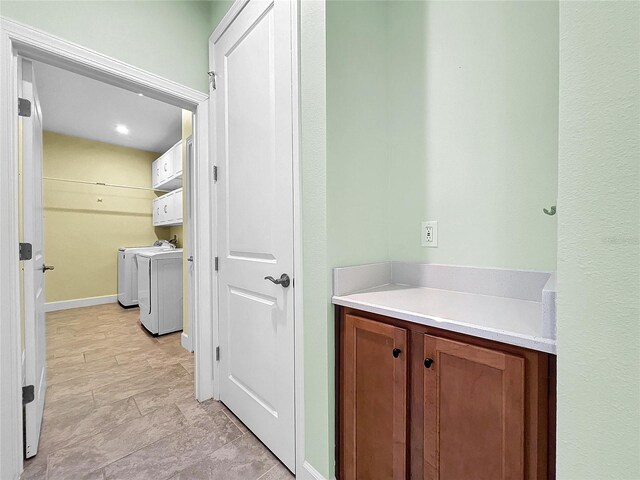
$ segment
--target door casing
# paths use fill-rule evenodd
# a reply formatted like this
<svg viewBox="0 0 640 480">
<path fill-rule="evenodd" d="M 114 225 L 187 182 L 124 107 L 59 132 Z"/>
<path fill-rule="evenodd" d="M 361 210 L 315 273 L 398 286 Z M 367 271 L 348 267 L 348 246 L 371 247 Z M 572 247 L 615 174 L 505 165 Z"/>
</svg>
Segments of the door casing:
<svg viewBox="0 0 640 480">
<path fill-rule="evenodd" d="M 290 0 L 291 6 L 292 98 L 293 167 L 294 261 L 293 276 L 295 280 L 294 297 L 294 327 L 295 331 L 294 348 L 295 413 L 296 477 L 301 478 L 319 478 L 317 472 L 305 460 L 305 449 L 304 378 L 303 287 L 302 178 L 300 146 L 300 33 L 299 0 Z M 209 37 L 209 73 L 215 75 L 213 49 L 216 42 L 244 8 L 250 0 L 236 0 Z M 217 360 L 214 364 L 214 399 L 220 399 L 219 370 Z M 219 345 L 218 327 L 219 319 L 217 307 L 213 313 L 213 345 Z M 210 118 L 215 118 L 215 93 L 212 91 L 210 106 Z M 214 272 L 212 288 L 217 302 L 218 290 L 217 274 Z M 217 257 L 218 251 L 214 235 L 213 239 L 213 255 Z M 216 165 L 215 149 L 212 149 L 212 161 Z M 216 231 L 217 225 L 214 220 L 211 231 Z M 211 144 L 215 144 L 215 135 L 212 135 Z"/>
<path fill-rule="evenodd" d="M 194 196 L 199 200 L 194 206 L 194 243 L 195 283 L 194 300 L 196 347 L 195 395 L 198 400 L 213 398 L 213 331 L 211 322 L 197 320 L 211 318 L 213 311 L 213 245 L 211 233 L 213 209 L 212 204 L 212 171 L 209 159 L 209 106 L 208 95 L 49 34 L 8 19 L 0 18 L 0 171 L 0 270 L 0 323 L 3 327 L 3 333 L 0 337 L 0 453 L 0 478 L 17 479 L 23 470 L 22 403 L 22 360 L 21 347 L 19 262 L 18 255 L 18 107 L 18 59 L 22 57 L 43 62 L 189 110 L 195 113 L 194 138 Z"/>
</svg>

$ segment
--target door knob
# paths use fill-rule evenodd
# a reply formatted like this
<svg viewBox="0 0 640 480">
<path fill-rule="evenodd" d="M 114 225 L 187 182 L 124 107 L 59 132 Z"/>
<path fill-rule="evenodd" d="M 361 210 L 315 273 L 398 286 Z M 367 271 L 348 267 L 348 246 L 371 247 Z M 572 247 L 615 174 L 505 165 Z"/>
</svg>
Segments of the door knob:
<svg viewBox="0 0 640 480">
<path fill-rule="evenodd" d="M 279 279 L 276 279 L 271 276 L 264 277 L 265 280 L 268 280 L 275 284 L 280 285 L 285 288 L 289 287 L 290 283 L 290 277 L 285 273 L 283 273 L 280 277 Z"/>
<path fill-rule="evenodd" d="M 425 358 L 424 363 L 424 365 L 426 368 L 430 368 L 434 362 L 432 358 Z"/>
<path fill-rule="evenodd" d="M 401 353 L 401 349 L 397 348 L 394 348 L 392 352 L 394 358 L 398 358 Z"/>
<path fill-rule="evenodd" d="M 187 259 L 187 261 L 192 262 L 193 262 L 194 259 L 193 256 L 189 256 Z"/>
<path fill-rule="evenodd" d="M 42 266 L 42 271 L 45 272 L 49 270 L 53 270 L 56 268 L 53 266 L 48 266 L 44 264 Z"/>
</svg>

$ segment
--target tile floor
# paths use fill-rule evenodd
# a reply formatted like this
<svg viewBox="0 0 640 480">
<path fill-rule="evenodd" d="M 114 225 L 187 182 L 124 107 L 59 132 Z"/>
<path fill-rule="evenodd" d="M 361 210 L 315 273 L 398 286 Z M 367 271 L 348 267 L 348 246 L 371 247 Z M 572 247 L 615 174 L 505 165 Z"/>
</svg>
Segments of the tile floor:
<svg viewBox="0 0 640 480">
<path fill-rule="evenodd" d="M 149 336 L 138 323 L 138 309 L 125 310 L 115 304 L 48 313 L 47 318 L 48 368 L 48 386 L 39 453 L 25 463 L 24 479 L 71 480 L 160 480 L 167 479 L 282 480 L 294 478 L 288 471 L 223 404 L 213 401 L 200 403 L 195 400 L 193 383 L 194 357 L 180 346 L 180 333 L 156 337 Z"/>
</svg>

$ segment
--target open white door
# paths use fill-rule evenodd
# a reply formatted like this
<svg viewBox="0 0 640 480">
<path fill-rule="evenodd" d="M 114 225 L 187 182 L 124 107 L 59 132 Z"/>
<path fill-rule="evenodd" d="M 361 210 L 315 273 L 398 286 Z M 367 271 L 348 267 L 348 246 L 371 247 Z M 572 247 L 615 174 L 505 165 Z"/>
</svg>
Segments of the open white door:
<svg viewBox="0 0 640 480">
<path fill-rule="evenodd" d="M 25 405 L 25 442 L 26 458 L 32 457 L 37 453 L 43 413 L 46 389 L 46 346 L 44 301 L 45 303 L 44 272 L 51 267 L 46 267 L 44 261 L 42 161 L 42 117 L 35 82 L 32 62 L 22 59 L 21 97 L 30 103 L 30 116 L 21 116 L 22 128 L 22 208 L 23 241 L 32 245 L 32 259 L 22 261 L 24 273 L 24 337 L 25 359 L 25 386 L 33 386 L 34 400 Z"/>
<path fill-rule="evenodd" d="M 195 321 L 195 279 L 194 250 L 195 238 L 194 205 L 194 149 L 193 136 L 189 136 L 186 141 L 186 155 L 184 169 L 185 187 L 183 190 L 186 196 L 185 217 L 184 228 L 186 228 L 186 235 L 185 256 L 187 259 L 187 278 L 186 291 L 188 323 L 188 334 L 190 337 L 189 346 L 189 350 L 193 352 L 193 346 L 197 344 L 194 340 L 196 334 Z"/>
<path fill-rule="evenodd" d="M 219 275 L 218 279 L 219 297 L 220 398 L 291 471 L 295 470 L 294 321 L 293 279 L 287 280 L 293 273 L 293 158 L 292 41 L 291 2 L 286 0 L 265 1 L 250 0 L 212 46 L 216 88 L 213 93 L 216 161 L 218 168 L 217 196 Z"/>
</svg>

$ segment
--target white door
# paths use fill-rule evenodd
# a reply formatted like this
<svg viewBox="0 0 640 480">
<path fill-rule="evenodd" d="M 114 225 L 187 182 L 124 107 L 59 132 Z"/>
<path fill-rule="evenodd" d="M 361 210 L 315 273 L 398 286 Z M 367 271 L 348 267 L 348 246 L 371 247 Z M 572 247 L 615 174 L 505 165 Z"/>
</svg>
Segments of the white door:
<svg viewBox="0 0 640 480">
<path fill-rule="evenodd" d="M 46 391 L 46 347 L 44 302 L 45 298 L 45 288 L 44 274 L 46 270 L 44 256 L 42 162 L 42 117 L 35 82 L 32 62 L 22 59 L 22 68 L 21 97 L 27 99 L 31 104 L 31 116 L 21 117 L 22 127 L 22 209 L 23 241 L 32 245 L 32 259 L 23 261 L 24 277 L 24 332 L 25 364 L 25 385 L 34 387 L 34 400 L 25 406 L 25 424 L 26 458 L 32 457 L 37 453 Z"/>
<path fill-rule="evenodd" d="M 291 277 L 293 270 L 293 210 L 292 170 L 293 164 L 292 95 L 291 2 L 284 0 L 269 2 L 250 0 L 213 46 L 213 58 L 217 84 L 214 94 L 216 161 L 218 168 L 217 196 L 218 208 L 220 398 L 291 471 L 295 468 L 294 375 L 294 304 L 293 283 L 286 285 L 272 283 L 267 277 L 278 279 L 284 274 Z"/>
<path fill-rule="evenodd" d="M 187 260 L 186 271 L 187 269 L 187 283 L 184 295 L 187 302 L 188 332 L 191 339 L 190 346 L 192 351 L 196 344 L 195 337 L 196 332 L 194 319 L 195 315 L 194 307 L 195 303 L 194 290 L 195 292 L 195 281 L 194 248 L 195 241 L 194 214 L 194 151 L 193 138 L 191 135 L 186 141 L 186 156 L 184 168 L 184 177 L 185 185 L 183 192 L 185 205 L 183 227 L 186 232 L 186 246 L 185 257 Z"/>
</svg>

